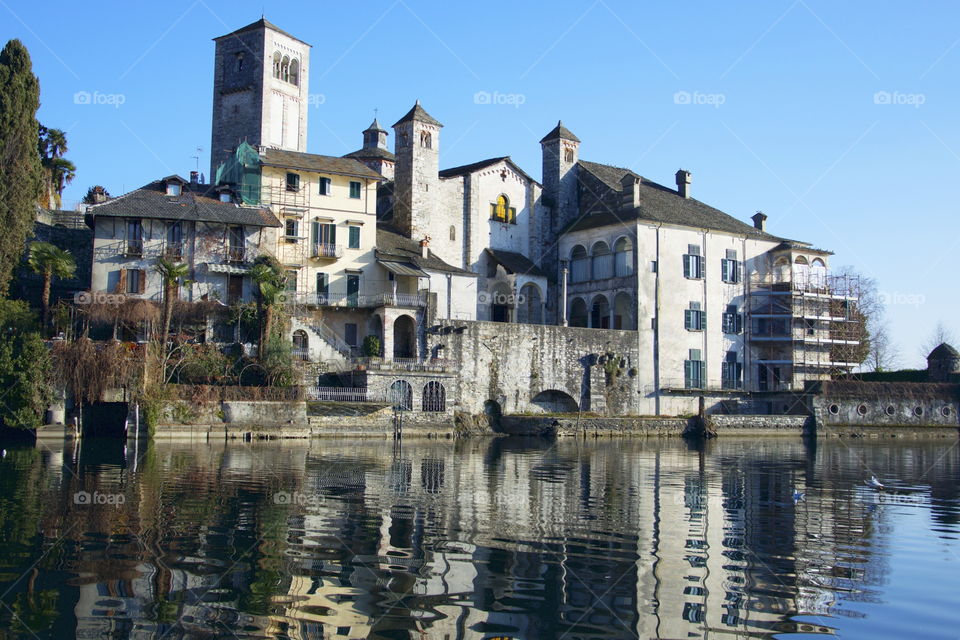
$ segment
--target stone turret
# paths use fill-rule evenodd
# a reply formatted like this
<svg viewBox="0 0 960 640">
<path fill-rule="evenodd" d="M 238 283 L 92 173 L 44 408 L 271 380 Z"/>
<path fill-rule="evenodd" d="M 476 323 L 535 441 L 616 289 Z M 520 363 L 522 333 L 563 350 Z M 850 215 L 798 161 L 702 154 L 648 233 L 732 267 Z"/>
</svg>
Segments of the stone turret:
<svg viewBox="0 0 960 640">
<path fill-rule="evenodd" d="M 396 165 L 394 178 L 395 194 L 393 213 L 393 223 L 404 235 L 417 239 L 429 234 L 429 220 L 431 215 L 436 213 L 439 190 L 439 155 L 441 123 L 428 114 L 418 100 L 413 108 L 402 118 L 394 124 Z"/>
<path fill-rule="evenodd" d="M 382 128 L 376 117 L 369 127 L 363 131 L 363 148 L 343 156 L 355 159 L 382 175 L 388 180 L 393 180 L 395 176 L 395 166 L 396 158 L 394 154 L 388 150 L 387 143 L 388 132 Z"/>
<path fill-rule="evenodd" d="M 945 343 L 940 343 L 927 357 L 927 377 L 929 382 L 950 382 L 952 378 L 960 376 L 960 353 L 950 345 Z"/>
</svg>

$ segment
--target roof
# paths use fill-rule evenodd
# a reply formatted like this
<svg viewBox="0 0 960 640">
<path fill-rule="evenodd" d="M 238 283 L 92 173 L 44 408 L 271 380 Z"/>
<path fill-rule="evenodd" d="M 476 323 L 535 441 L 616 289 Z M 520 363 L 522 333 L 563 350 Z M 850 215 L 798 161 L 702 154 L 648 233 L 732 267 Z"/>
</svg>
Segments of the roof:
<svg viewBox="0 0 960 640">
<path fill-rule="evenodd" d="M 565 232 L 577 231 L 636 220 L 643 220 L 683 226 L 721 231 L 763 240 L 780 241 L 785 239 L 764 232 L 694 198 L 680 196 L 675 189 L 666 187 L 643 177 L 627 169 L 580 160 L 578 164 L 580 168 L 592 174 L 612 190 L 619 193 L 622 189 L 621 181 L 627 174 L 639 179 L 640 206 L 635 208 L 596 212 L 581 212 L 581 216 L 568 227 Z"/>
<path fill-rule="evenodd" d="M 266 28 L 275 31 L 309 46 L 312 46 L 268 21 L 263 17 L 260 19 L 241 28 L 219 37 L 212 39 L 215 41 L 249 32 Z"/>
<path fill-rule="evenodd" d="M 517 172 L 530 181 L 539 184 L 539 182 L 534 179 L 524 171 L 512 160 L 510 156 L 501 156 L 487 159 L 468 164 L 450 168 L 439 171 L 439 177 L 444 178 L 449 178 L 473 173 L 502 162 L 506 162 Z"/>
<path fill-rule="evenodd" d="M 960 358 L 960 352 L 950 345 L 946 343 L 942 343 L 933 349 L 927 357 L 929 359 L 956 359 Z"/>
<path fill-rule="evenodd" d="M 90 206 L 86 213 L 94 217 L 129 217 L 174 220 L 187 220 L 266 227 L 281 227 L 280 223 L 267 207 L 253 207 L 221 202 L 212 185 L 184 183 L 180 196 L 167 196 L 165 179 L 154 181 L 140 188 L 106 202 Z"/>
<path fill-rule="evenodd" d="M 371 124 L 364 132 L 364 133 L 372 131 L 387 133 L 387 131 L 381 127 L 379 123 L 376 117 Z"/>
<path fill-rule="evenodd" d="M 365 147 L 342 156 L 343 158 L 364 159 L 374 158 L 387 160 L 395 162 L 396 158 L 395 154 L 386 149 L 378 147 Z"/>
<path fill-rule="evenodd" d="M 418 277 L 428 277 L 428 274 L 411 263 L 407 262 L 398 262 L 379 259 L 376 261 L 383 267 L 395 275 Z"/>
<path fill-rule="evenodd" d="M 259 154 L 262 165 L 288 169 L 294 169 L 322 173 L 360 177 L 378 180 L 383 180 L 382 176 L 361 163 L 351 158 L 327 156 L 300 152 L 268 148 L 263 150 Z"/>
<path fill-rule="evenodd" d="M 512 252 L 488 248 L 484 251 L 489 254 L 494 260 L 505 268 L 510 273 L 542 277 L 546 277 L 539 267 L 526 257 L 521 254 Z"/>
<path fill-rule="evenodd" d="M 440 122 L 428 114 L 422 107 L 419 100 L 417 100 L 413 108 L 392 126 L 395 127 L 400 124 L 410 121 L 419 121 L 434 125 L 441 127 L 443 126 Z"/>
<path fill-rule="evenodd" d="M 558 125 L 539 141 L 542 143 L 554 139 L 564 139 L 576 142 L 580 142 L 579 138 L 563 125 L 562 121 L 558 121 Z"/>
<path fill-rule="evenodd" d="M 816 248 L 808 243 L 792 240 L 785 240 L 772 249 L 773 251 L 790 250 L 796 250 L 803 251 L 807 253 L 812 253 L 824 255 L 834 255 L 833 252 Z"/>
<path fill-rule="evenodd" d="M 422 257 L 419 243 L 405 236 L 389 224 L 377 223 L 377 259 L 410 264 L 419 269 L 431 271 L 437 271 L 467 276 L 477 276 L 477 274 L 448 264 L 442 260 L 429 250 L 427 259 Z"/>
</svg>

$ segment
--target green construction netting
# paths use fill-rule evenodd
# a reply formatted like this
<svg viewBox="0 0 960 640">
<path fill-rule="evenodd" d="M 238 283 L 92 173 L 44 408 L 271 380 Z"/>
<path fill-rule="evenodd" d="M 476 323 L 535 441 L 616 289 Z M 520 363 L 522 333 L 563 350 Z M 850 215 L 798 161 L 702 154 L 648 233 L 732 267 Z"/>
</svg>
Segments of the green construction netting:
<svg viewBox="0 0 960 640">
<path fill-rule="evenodd" d="M 234 188 L 244 204 L 251 205 L 260 205 L 261 173 L 260 159 L 257 151 L 246 142 L 241 142 L 231 157 L 217 168 L 216 179 L 216 185 L 228 185 Z"/>
</svg>

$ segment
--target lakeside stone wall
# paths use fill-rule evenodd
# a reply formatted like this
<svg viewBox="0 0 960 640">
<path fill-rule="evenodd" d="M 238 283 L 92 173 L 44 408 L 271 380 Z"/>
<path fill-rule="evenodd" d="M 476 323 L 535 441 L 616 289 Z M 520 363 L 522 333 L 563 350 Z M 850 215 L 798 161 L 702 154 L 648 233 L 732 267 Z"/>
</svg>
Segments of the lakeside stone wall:
<svg viewBox="0 0 960 640">
<path fill-rule="evenodd" d="M 808 413 L 817 415 L 820 424 L 825 426 L 882 427 L 960 427 L 960 385 L 941 383 L 900 383 L 841 381 L 821 382 L 808 390 Z"/>
</svg>

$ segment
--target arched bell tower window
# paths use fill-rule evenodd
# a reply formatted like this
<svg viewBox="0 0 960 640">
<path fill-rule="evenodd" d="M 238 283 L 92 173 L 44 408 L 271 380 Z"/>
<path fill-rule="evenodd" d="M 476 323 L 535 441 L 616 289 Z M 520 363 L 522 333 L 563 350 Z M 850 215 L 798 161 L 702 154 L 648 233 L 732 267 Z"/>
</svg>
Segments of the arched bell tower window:
<svg viewBox="0 0 960 640">
<path fill-rule="evenodd" d="M 421 146 L 428 149 L 432 148 L 432 136 L 430 132 L 424 131 L 420 131 L 420 142 Z"/>
<path fill-rule="evenodd" d="M 281 61 L 280 68 L 280 78 L 284 81 L 289 82 L 290 61 L 288 56 L 284 56 Z"/>
<path fill-rule="evenodd" d="M 507 223 L 516 224 L 516 208 L 510 207 L 508 197 L 502 193 L 497 199 L 495 203 L 491 204 L 491 219 L 501 222 Z"/>
<path fill-rule="evenodd" d="M 300 72 L 299 65 L 299 61 L 295 59 L 291 61 L 289 69 L 289 82 L 296 86 L 300 85 L 299 84 L 299 76 Z"/>
<path fill-rule="evenodd" d="M 273 77 L 279 79 L 281 76 L 281 54 L 277 51 L 273 56 Z"/>
<path fill-rule="evenodd" d="M 567 147 L 564 151 L 564 161 L 571 164 L 574 160 L 574 154 L 573 149 Z"/>
</svg>

